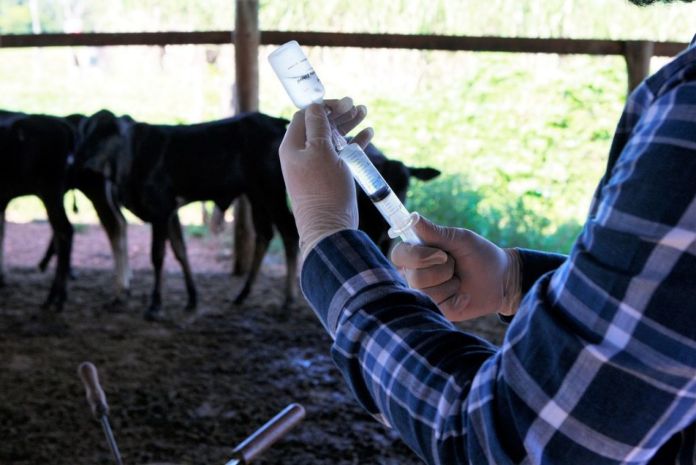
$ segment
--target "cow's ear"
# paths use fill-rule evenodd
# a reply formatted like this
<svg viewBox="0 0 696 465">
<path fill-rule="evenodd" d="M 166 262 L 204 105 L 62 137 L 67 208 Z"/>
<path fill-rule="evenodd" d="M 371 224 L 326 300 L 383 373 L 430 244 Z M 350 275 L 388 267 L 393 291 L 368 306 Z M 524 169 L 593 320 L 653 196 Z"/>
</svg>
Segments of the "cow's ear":
<svg viewBox="0 0 696 465">
<path fill-rule="evenodd" d="M 440 175 L 442 173 L 438 170 L 430 167 L 426 168 L 417 168 L 409 167 L 410 174 L 411 176 L 424 181 L 430 180 Z"/>
<path fill-rule="evenodd" d="M 120 136 L 127 134 L 129 128 L 134 124 L 134 120 L 129 116 L 125 115 L 116 119 L 116 123 Z"/>
</svg>

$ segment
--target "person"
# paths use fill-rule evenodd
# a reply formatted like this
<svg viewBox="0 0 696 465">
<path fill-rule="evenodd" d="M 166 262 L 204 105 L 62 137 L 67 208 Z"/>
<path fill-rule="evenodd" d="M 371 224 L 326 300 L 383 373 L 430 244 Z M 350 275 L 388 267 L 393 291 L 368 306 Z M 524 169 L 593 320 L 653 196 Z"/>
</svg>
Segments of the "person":
<svg viewBox="0 0 696 465">
<path fill-rule="evenodd" d="M 331 144 L 330 120 L 345 134 L 362 122 L 367 111 L 348 98 L 312 105 L 294 115 L 278 153 L 298 228 L 303 261 L 301 285 L 306 298 L 333 339 L 332 356 L 359 403 L 384 424 L 397 430 L 403 440 L 428 464 L 695 464 L 696 460 L 696 51 L 694 44 L 642 84 L 629 96 L 611 147 L 606 172 L 597 188 L 587 221 L 568 256 L 499 247 L 471 231 L 437 225 L 421 217 L 414 227 L 425 245 L 398 244 L 392 252 L 393 265 L 357 227 L 354 182 Z M 501 348 L 457 328 L 452 322 L 498 312 L 512 320 Z M 368 127 L 353 139 L 364 147 L 374 135 Z"/>
</svg>

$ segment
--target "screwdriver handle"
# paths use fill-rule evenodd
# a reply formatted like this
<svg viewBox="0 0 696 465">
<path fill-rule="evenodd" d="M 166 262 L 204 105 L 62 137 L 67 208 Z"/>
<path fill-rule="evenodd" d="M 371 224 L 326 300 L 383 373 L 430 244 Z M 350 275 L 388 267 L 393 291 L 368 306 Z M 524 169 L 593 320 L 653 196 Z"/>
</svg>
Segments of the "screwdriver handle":
<svg viewBox="0 0 696 465">
<path fill-rule="evenodd" d="M 82 382 L 86 392 L 86 398 L 93 414 L 98 420 L 107 415 L 109 409 L 104 392 L 99 382 L 97 368 L 90 362 L 82 362 L 78 368 L 78 374 Z"/>
<path fill-rule="evenodd" d="M 286 434 L 305 417 L 305 410 L 303 406 L 296 403 L 289 405 L 236 447 L 233 452 L 234 456 L 238 458 L 238 463 L 247 464 L 267 449 Z"/>
</svg>

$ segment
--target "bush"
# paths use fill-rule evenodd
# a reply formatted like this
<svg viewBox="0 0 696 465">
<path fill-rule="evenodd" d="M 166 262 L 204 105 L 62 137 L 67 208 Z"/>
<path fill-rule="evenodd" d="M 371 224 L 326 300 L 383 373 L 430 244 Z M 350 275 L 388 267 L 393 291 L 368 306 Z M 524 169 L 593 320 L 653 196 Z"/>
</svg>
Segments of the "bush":
<svg viewBox="0 0 696 465">
<path fill-rule="evenodd" d="M 414 182 L 408 197 L 408 206 L 411 211 L 417 211 L 431 220 L 440 224 L 468 228 L 480 234 L 497 244 L 506 247 L 513 246 L 567 253 L 580 230 L 580 225 L 575 220 L 556 225 L 549 219 L 542 215 L 533 207 L 541 194 L 531 191 L 519 197 L 502 196 L 508 200 L 493 204 L 487 200 L 486 189 L 474 189 L 464 175 L 444 175 L 426 183 Z M 496 197 L 501 198 L 501 193 L 497 192 Z"/>
</svg>

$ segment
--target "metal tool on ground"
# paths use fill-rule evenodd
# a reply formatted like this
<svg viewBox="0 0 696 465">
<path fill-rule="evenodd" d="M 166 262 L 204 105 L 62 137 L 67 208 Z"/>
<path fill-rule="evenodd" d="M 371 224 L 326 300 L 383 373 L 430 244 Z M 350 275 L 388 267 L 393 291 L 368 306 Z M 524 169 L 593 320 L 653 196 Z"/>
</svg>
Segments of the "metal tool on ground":
<svg viewBox="0 0 696 465">
<path fill-rule="evenodd" d="M 109 409 L 104 392 L 100 385 L 96 367 L 90 362 L 82 362 L 78 368 L 78 374 L 85 388 L 87 401 L 95 418 L 101 423 L 103 429 L 110 449 L 117 465 L 123 465 L 120 453 L 108 420 L 108 413 Z"/>
<path fill-rule="evenodd" d="M 296 403 L 292 403 L 248 437 L 233 450 L 232 457 L 225 465 L 247 465 L 285 435 L 305 417 L 305 410 L 303 406 Z M 108 420 L 109 409 L 104 392 L 99 382 L 97 369 L 91 362 L 82 362 L 78 368 L 78 374 L 85 388 L 87 401 L 95 418 L 101 422 L 108 443 L 117 465 L 123 465 L 121 456 Z M 174 465 L 172 464 L 153 464 L 152 465 Z"/>
<path fill-rule="evenodd" d="M 288 406 L 256 431 L 236 447 L 233 452 L 233 458 L 224 465 L 246 465 L 267 449 L 286 434 L 302 420 L 305 416 L 305 410 L 303 406 L 294 402 Z"/>
</svg>

